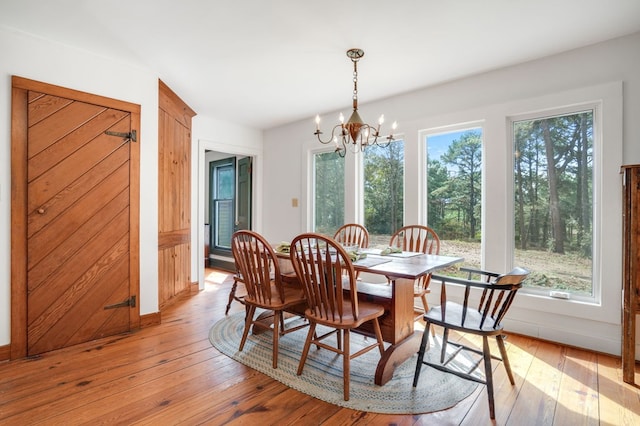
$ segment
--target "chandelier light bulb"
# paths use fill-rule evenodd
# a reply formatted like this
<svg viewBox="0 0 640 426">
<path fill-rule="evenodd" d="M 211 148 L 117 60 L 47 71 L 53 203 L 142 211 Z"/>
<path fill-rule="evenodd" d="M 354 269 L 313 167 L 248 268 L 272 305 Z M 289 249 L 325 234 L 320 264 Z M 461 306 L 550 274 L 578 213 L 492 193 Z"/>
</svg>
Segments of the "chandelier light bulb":
<svg viewBox="0 0 640 426">
<path fill-rule="evenodd" d="M 378 121 L 379 125 L 382 125 L 384 122 L 384 114 L 382 114 L 379 119 Z"/>
</svg>

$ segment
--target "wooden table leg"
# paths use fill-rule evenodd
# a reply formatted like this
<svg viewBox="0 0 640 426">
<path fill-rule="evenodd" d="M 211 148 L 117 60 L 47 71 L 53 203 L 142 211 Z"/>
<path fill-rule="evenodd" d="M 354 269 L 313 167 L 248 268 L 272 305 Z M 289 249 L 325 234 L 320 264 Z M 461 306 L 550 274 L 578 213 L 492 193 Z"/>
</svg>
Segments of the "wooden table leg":
<svg viewBox="0 0 640 426">
<path fill-rule="evenodd" d="M 393 376 L 395 369 L 404 362 L 418 352 L 421 340 L 421 333 L 415 331 L 413 334 L 397 344 L 393 344 L 386 349 L 377 366 L 374 381 L 375 385 L 385 385 Z"/>
<path fill-rule="evenodd" d="M 396 367 L 400 365 L 418 351 L 420 343 L 421 337 L 420 333 L 414 333 L 414 315 L 413 308 L 414 302 L 413 291 L 414 281 L 410 279 L 398 279 L 392 280 L 393 289 L 392 292 L 392 303 L 391 310 L 393 329 L 393 336 L 388 336 L 385 340 L 393 343 L 385 351 L 378 364 L 376 370 L 374 382 L 378 385 L 383 385 L 389 381 L 392 377 Z"/>
</svg>

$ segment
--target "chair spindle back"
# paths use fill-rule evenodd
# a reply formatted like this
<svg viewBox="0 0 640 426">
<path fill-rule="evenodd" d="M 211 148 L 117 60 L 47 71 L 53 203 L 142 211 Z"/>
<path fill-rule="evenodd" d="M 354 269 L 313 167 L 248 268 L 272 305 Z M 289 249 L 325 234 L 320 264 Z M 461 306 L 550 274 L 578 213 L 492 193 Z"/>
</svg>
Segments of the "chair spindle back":
<svg viewBox="0 0 640 426">
<path fill-rule="evenodd" d="M 369 243 L 369 234 L 367 229 L 362 225 L 354 223 L 342 225 L 335 233 L 333 238 L 342 245 L 357 245 L 361 248 L 367 248 Z"/>
<path fill-rule="evenodd" d="M 508 273 L 500 275 L 491 273 L 486 275 L 486 281 L 466 281 L 463 302 L 462 321 L 461 325 L 464 326 L 472 288 L 478 288 L 482 289 L 478 304 L 477 311 L 482 317 L 480 324 L 481 329 L 486 323 L 492 328 L 495 329 L 499 328 L 502 321 L 513 301 L 517 292 L 522 286 L 523 282 L 527 277 L 529 273 L 527 270 L 517 267 Z M 443 285 L 441 292 L 441 305 L 446 307 L 446 285 Z M 445 310 L 443 308 L 443 318 L 445 314 Z M 464 271 L 465 267 L 460 269 Z"/>
<path fill-rule="evenodd" d="M 298 236 L 291 242 L 290 255 L 293 266 L 299 279 L 302 283 L 308 306 L 316 316 L 327 320 L 340 322 L 344 313 L 344 304 L 346 300 L 354 316 L 358 319 L 358 306 L 356 282 L 356 274 L 349 256 L 342 246 L 330 237 L 315 233 L 305 233 Z M 345 299 L 344 290 L 349 290 L 351 296 Z"/>
<path fill-rule="evenodd" d="M 235 232 L 232 239 L 232 251 L 237 268 L 240 273 L 247 292 L 247 297 L 262 304 L 270 304 L 273 299 L 284 302 L 284 294 L 280 279 L 280 269 L 275 252 L 269 243 L 259 234 L 249 230 L 243 230 Z"/>
</svg>

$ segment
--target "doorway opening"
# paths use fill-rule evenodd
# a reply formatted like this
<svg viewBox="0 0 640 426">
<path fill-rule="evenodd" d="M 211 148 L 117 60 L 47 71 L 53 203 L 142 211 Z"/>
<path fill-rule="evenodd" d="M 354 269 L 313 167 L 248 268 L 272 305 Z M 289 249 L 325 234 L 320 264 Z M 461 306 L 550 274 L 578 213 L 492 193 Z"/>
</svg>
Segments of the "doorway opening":
<svg viewBox="0 0 640 426">
<path fill-rule="evenodd" d="M 251 229 L 252 193 L 252 158 L 247 156 L 232 156 L 223 153 L 208 151 L 206 157 L 208 175 L 207 179 L 206 204 L 208 210 L 205 214 L 206 221 L 205 226 L 205 236 L 208 255 L 205 261 L 205 266 L 231 271 L 235 271 L 231 249 L 231 238 L 234 232 L 241 229 Z"/>
</svg>

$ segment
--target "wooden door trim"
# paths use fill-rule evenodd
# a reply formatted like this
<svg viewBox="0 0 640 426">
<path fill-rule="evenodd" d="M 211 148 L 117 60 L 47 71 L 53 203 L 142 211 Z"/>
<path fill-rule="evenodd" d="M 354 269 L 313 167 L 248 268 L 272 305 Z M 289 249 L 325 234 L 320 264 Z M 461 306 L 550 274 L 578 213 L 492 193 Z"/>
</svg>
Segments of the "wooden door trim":
<svg viewBox="0 0 640 426">
<path fill-rule="evenodd" d="M 12 75 L 11 126 L 11 294 L 11 330 L 10 355 L 11 359 L 24 358 L 27 354 L 27 187 L 27 108 L 23 107 L 27 104 L 28 91 L 36 91 L 83 102 L 99 104 L 130 113 L 132 129 L 140 129 L 140 106 L 127 102 L 36 81 Z M 129 261 L 130 283 L 130 293 L 139 300 L 140 274 L 139 236 L 140 162 L 140 132 L 138 132 L 138 141 L 130 144 L 130 233 L 130 257 Z M 130 314 L 130 328 L 135 329 L 140 327 L 140 319 L 139 302 Z"/>
<path fill-rule="evenodd" d="M 10 355 L 11 359 L 21 358 L 27 355 L 27 219 L 27 110 L 26 106 L 28 96 L 26 87 L 16 86 L 15 76 L 12 80 L 11 157 L 11 266 L 11 328 Z"/>
</svg>

